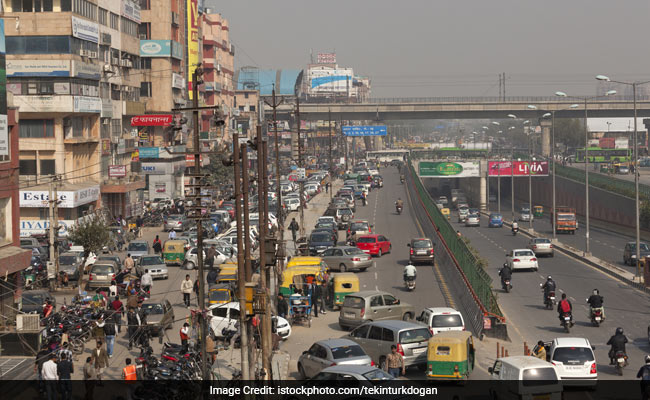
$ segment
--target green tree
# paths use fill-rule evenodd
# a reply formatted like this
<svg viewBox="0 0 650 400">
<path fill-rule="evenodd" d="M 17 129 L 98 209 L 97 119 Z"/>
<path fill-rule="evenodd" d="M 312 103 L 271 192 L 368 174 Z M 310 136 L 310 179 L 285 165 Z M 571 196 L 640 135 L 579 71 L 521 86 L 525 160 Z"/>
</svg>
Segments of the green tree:
<svg viewBox="0 0 650 400">
<path fill-rule="evenodd" d="M 83 269 L 89 254 L 91 252 L 98 254 L 102 248 L 108 244 L 111 238 L 109 229 L 105 222 L 100 218 L 87 218 L 73 227 L 69 232 L 68 239 L 77 245 L 83 246 L 84 250 L 84 259 L 80 266 L 79 277 L 79 282 L 83 276 Z"/>
<path fill-rule="evenodd" d="M 212 186 L 221 186 L 225 185 L 230 184 L 234 181 L 234 170 L 232 167 L 228 167 L 224 166 L 221 160 L 221 155 L 216 154 L 212 154 L 210 157 L 210 162 L 205 168 L 210 175 L 209 179 Z"/>
<path fill-rule="evenodd" d="M 555 118 L 555 141 L 558 143 L 562 143 L 569 147 L 584 147 L 585 141 L 583 120 L 574 118 L 569 119 L 565 118 Z"/>
</svg>

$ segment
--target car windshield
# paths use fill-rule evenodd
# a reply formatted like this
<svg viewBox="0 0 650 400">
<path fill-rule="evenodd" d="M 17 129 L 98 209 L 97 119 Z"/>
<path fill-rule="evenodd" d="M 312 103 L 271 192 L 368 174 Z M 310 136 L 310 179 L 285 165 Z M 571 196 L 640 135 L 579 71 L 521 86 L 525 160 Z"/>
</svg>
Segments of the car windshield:
<svg viewBox="0 0 650 400">
<path fill-rule="evenodd" d="M 332 354 L 334 359 L 343 359 L 357 357 L 366 356 L 366 354 L 360 346 L 356 345 L 352 345 L 348 346 L 343 346 L 332 348 L 331 349 Z"/>
<path fill-rule="evenodd" d="M 368 229 L 368 224 L 366 223 L 352 223 L 350 227 L 350 230 L 353 231 L 367 231 Z"/>
<path fill-rule="evenodd" d="M 368 372 L 361 375 L 370 381 L 391 380 L 395 378 L 384 371 L 380 369 L 377 368 L 373 370 L 369 372 Z"/>
<path fill-rule="evenodd" d="M 141 264 L 146 266 L 147 265 L 157 265 L 164 264 L 160 256 L 154 256 L 152 257 L 143 257 L 141 260 Z"/>
<path fill-rule="evenodd" d="M 557 220 L 560 221 L 574 221 L 575 219 L 575 215 L 569 214 L 558 214 L 557 216 Z"/>
<path fill-rule="evenodd" d="M 639 245 L 641 251 L 650 251 L 650 249 L 646 243 L 640 243 L 640 247 Z M 631 245 L 631 250 L 634 251 L 636 250 L 636 245 L 637 244 L 633 243 Z"/>
<path fill-rule="evenodd" d="M 417 241 L 413 241 L 412 247 L 415 248 L 428 248 L 432 247 L 432 245 L 430 240 L 415 240 Z"/>
<path fill-rule="evenodd" d="M 347 209 L 343 208 L 345 209 L 340 209 L 339 212 L 340 215 L 351 215 L 352 213 L 353 212 L 349 209 Z"/>
<path fill-rule="evenodd" d="M 155 304 L 144 304 L 142 305 L 142 309 L 148 314 L 163 314 L 164 310 L 162 304 L 157 303 Z"/>
<path fill-rule="evenodd" d="M 230 300 L 230 296 L 228 291 L 226 290 L 211 290 L 209 294 L 209 299 L 212 301 L 228 301 Z"/>
<path fill-rule="evenodd" d="M 514 254 L 514 256 L 519 257 L 534 257 L 534 253 L 531 251 L 515 251 Z"/>
<path fill-rule="evenodd" d="M 142 242 L 131 242 L 128 247 L 128 250 L 126 251 L 147 251 L 147 244 Z"/>
<path fill-rule="evenodd" d="M 354 308 L 362 309 L 364 307 L 365 303 L 364 299 L 360 297 L 350 296 L 349 295 L 344 298 L 344 302 L 343 307 Z"/>
<path fill-rule="evenodd" d="M 91 273 L 96 274 L 105 275 L 114 273 L 114 268 L 113 266 L 105 265 L 94 265 L 92 268 Z"/>
<path fill-rule="evenodd" d="M 327 242 L 331 241 L 331 236 L 328 234 L 323 234 L 319 233 L 317 234 L 312 234 L 310 240 L 314 242 Z"/>
<path fill-rule="evenodd" d="M 494 214 L 490 216 L 490 219 L 495 220 L 500 220 L 502 218 L 501 215 L 496 215 Z"/>
<path fill-rule="evenodd" d="M 407 344 L 420 342 L 427 341 L 431 336 L 431 332 L 426 328 L 418 328 L 416 329 L 412 329 L 400 332 L 399 337 L 399 344 Z"/>
<path fill-rule="evenodd" d="M 557 375 L 554 368 L 550 367 L 546 368 L 533 368 L 524 370 L 522 377 L 524 386 L 540 386 L 553 385 L 558 383 Z"/>
<path fill-rule="evenodd" d="M 74 256 L 61 256 L 59 259 L 59 263 L 63 265 L 71 265 L 77 262 L 77 258 Z"/>
<path fill-rule="evenodd" d="M 349 249 L 346 249 L 345 252 L 348 255 L 356 255 L 361 254 L 365 255 L 365 253 L 361 250 L 357 248 L 353 248 Z"/>
<path fill-rule="evenodd" d="M 552 360 L 555 361 L 561 362 L 564 364 L 580 365 L 586 362 L 595 360 L 591 348 L 585 347 L 562 347 L 556 349 L 553 354 Z"/>
<path fill-rule="evenodd" d="M 23 304 L 42 304 L 43 300 L 42 294 L 36 294 L 25 292 L 24 292 L 22 296 L 22 300 Z"/>
<path fill-rule="evenodd" d="M 452 314 L 450 315 L 437 315 L 433 317 L 432 322 L 432 327 L 456 327 L 463 326 L 463 322 L 459 314 Z"/>
<path fill-rule="evenodd" d="M 357 240 L 357 243 L 376 243 L 376 238 L 372 237 L 362 237 Z"/>
</svg>

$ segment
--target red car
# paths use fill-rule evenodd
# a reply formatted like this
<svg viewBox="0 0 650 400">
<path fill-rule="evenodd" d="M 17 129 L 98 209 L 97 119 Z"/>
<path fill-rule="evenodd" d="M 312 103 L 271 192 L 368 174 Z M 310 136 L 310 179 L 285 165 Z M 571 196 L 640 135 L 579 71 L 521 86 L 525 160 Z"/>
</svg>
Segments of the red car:
<svg viewBox="0 0 650 400">
<path fill-rule="evenodd" d="M 368 254 L 372 255 L 376 255 L 380 257 L 385 253 L 391 252 L 391 242 L 385 236 L 377 234 L 370 234 L 368 235 L 363 235 L 357 238 L 356 247 Z"/>
</svg>

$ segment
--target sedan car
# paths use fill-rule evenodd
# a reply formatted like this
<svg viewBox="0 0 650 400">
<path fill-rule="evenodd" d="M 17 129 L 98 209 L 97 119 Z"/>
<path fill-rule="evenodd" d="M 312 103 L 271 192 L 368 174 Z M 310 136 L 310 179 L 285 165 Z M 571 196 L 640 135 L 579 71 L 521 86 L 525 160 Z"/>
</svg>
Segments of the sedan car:
<svg viewBox="0 0 650 400">
<path fill-rule="evenodd" d="M 158 255 L 148 255 L 144 256 L 141 256 L 137 263 L 141 267 L 142 271 L 148 270 L 153 279 L 168 279 L 168 270 L 166 265 L 162 258 Z"/>
<path fill-rule="evenodd" d="M 629 265 L 636 265 L 636 242 L 629 242 L 625 245 L 623 258 L 624 264 Z M 641 260 L 643 260 L 645 256 L 650 256 L 650 248 L 647 243 L 641 242 L 639 247 L 640 251 Z"/>
<path fill-rule="evenodd" d="M 465 222 L 465 226 L 469 227 L 472 226 L 480 226 L 480 219 L 478 215 L 479 214 L 470 214 L 466 217 Z"/>
<path fill-rule="evenodd" d="M 151 302 L 143 303 L 141 307 L 146 316 L 147 326 L 152 327 L 154 331 L 154 335 L 162 337 L 166 329 L 172 328 L 175 319 L 174 316 L 174 312 L 169 300 L 165 299 L 158 303 Z"/>
<path fill-rule="evenodd" d="M 409 255 L 409 261 L 414 264 L 422 262 L 433 265 L 434 263 L 434 245 L 430 239 L 426 238 L 414 238 L 406 245 L 410 248 Z"/>
<path fill-rule="evenodd" d="M 506 254 L 506 262 L 513 272 L 518 269 L 531 269 L 537 271 L 538 269 L 538 262 L 534 252 L 529 249 L 514 249 Z"/>
<path fill-rule="evenodd" d="M 346 246 L 338 246 L 340 247 L 330 248 L 321 253 L 320 256 L 327 265 L 329 269 L 344 272 L 356 270 L 364 271 L 368 268 L 371 267 L 373 262 L 371 256 L 365 253 L 356 247 Z"/>
<path fill-rule="evenodd" d="M 357 238 L 356 243 L 356 247 L 368 254 L 376 255 L 381 258 L 382 254 L 390 252 L 392 247 L 391 243 L 389 239 L 382 235 L 374 234 L 364 235 Z"/>
<path fill-rule="evenodd" d="M 318 221 L 316 225 L 315 224 L 315 229 L 326 229 L 330 230 L 335 234 L 336 234 L 338 238 L 338 226 L 336 222 L 334 221 Z"/>
<path fill-rule="evenodd" d="M 324 369 L 309 381 L 373 381 L 392 380 L 395 378 L 383 370 L 372 366 L 342 365 L 334 365 Z"/>
<path fill-rule="evenodd" d="M 502 227 L 503 225 L 503 218 L 501 214 L 495 213 L 493 213 L 489 215 L 488 223 L 488 227 L 492 228 L 493 227 Z"/>
<path fill-rule="evenodd" d="M 299 357 L 297 364 L 298 372 L 303 379 L 314 376 L 324 369 L 334 365 L 353 365 L 374 366 L 373 362 L 360 345 L 348 339 L 326 339 L 315 343 Z"/>
<path fill-rule="evenodd" d="M 184 215 L 177 214 L 173 214 L 166 217 L 164 225 L 164 231 L 168 231 L 173 230 L 180 232 L 184 230 L 189 224 Z"/>
<path fill-rule="evenodd" d="M 139 257 L 149 254 L 149 243 L 145 240 L 134 240 L 129 243 L 127 250 L 127 254 L 131 254 L 132 259 L 133 258 L 136 262 Z"/>
<path fill-rule="evenodd" d="M 536 256 L 545 255 L 552 257 L 554 256 L 554 248 L 552 244 L 550 239 L 546 238 L 532 238 L 529 243 L 528 248 L 534 252 Z"/>
</svg>

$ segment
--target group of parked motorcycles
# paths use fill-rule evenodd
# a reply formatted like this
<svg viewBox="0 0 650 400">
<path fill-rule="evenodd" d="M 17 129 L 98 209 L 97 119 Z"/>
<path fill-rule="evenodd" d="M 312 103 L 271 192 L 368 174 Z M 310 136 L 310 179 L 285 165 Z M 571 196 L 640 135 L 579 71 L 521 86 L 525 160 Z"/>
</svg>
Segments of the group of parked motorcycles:
<svg viewBox="0 0 650 400">
<path fill-rule="evenodd" d="M 153 350 L 146 339 L 145 344 L 141 346 L 141 350 L 140 354 L 136 359 L 136 368 L 139 380 L 201 380 L 201 371 L 200 367 L 201 357 L 199 350 L 194 346 L 185 350 L 181 345 L 172 343 L 164 343 L 162 352 L 160 358 L 153 355 Z"/>
<path fill-rule="evenodd" d="M 67 332 L 69 349 L 76 355 L 84 353 L 85 343 L 91 338 L 92 330 L 97 319 L 108 317 L 107 312 L 102 310 L 96 310 L 78 305 L 74 305 L 69 307 L 64 307 L 59 311 L 41 319 L 40 325 L 44 327 L 45 337 L 44 342 L 52 352 L 57 350 L 63 346 L 61 339 L 63 334 Z"/>
</svg>

